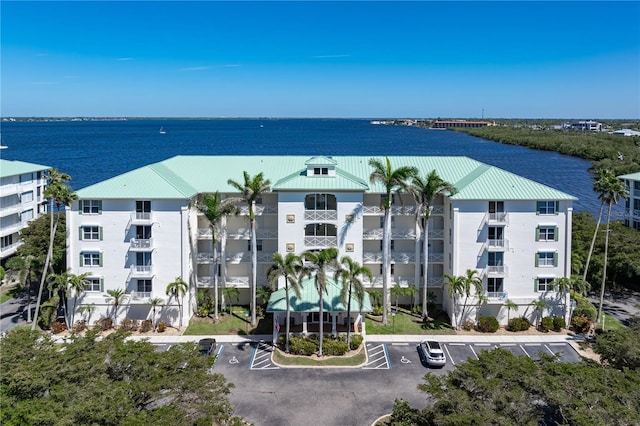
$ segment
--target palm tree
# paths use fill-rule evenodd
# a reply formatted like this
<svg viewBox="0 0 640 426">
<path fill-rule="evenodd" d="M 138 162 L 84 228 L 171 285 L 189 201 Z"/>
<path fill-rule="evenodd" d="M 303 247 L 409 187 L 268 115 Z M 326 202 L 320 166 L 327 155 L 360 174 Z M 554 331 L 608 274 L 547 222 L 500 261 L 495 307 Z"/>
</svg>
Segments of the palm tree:
<svg viewBox="0 0 640 426">
<path fill-rule="evenodd" d="M 262 171 L 252 178 L 246 171 L 243 172 L 244 180 L 243 184 L 231 179 L 228 180 L 228 184 L 241 192 L 241 198 L 247 203 L 249 211 L 251 251 L 251 276 L 250 280 L 251 292 L 251 325 L 256 326 L 256 304 L 257 258 L 256 226 L 255 213 L 255 204 L 257 199 L 265 192 L 269 191 L 270 187 L 270 181 L 264 178 Z"/>
<path fill-rule="evenodd" d="M 222 293 L 224 298 L 229 300 L 230 304 L 229 305 L 229 311 L 230 315 L 233 312 L 232 307 L 232 302 L 234 298 L 237 302 L 239 298 L 239 292 L 238 288 L 232 285 L 227 287 L 223 288 Z"/>
<path fill-rule="evenodd" d="M 256 298 L 261 300 L 261 305 L 265 311 L 269 300 L 272 293 L 273 292 L 271 288 L 264 286 L 259 286 L 261 287 L 257 288 L 256 294 Z"/>
<path fill-rule="evenodd" d="M 481 279 L 478 275 L 478 271 L 474 269 L 467 269 L 464 276 L 461 277 L 463 285 L 462 292 L 464 294 L 463 311 L 462 309 L 461 319 L 465 318 L 467 314 L 468 301 L 469 297 L 478 298 L 478 303 L 482 303 L 485 299 L 483 293 L 483 284 Z"/>
<path fill-rule="evenodd" d="M 445 284 L 448 290 L 448 295 L 452 303 L 452 313 L 451 313 L 453 325 L 455 329 L 459 329 L 458 328 L 456 309 L 456 299 L 458 295 L 463 293 L 465 286 L 464 281 L 464 277 L 458 276 L 446 275 L 445 273 L 444 277 L 447 282 Z"/>
<path fill-rule="evenodd" d="M 396 283 L 390 290 L 390 292 L 391 296 L 395 298 L 395 308 L 397 312 L 397 308 L 398 310 L 399 297 L 403 296 L 408 293 L 406 291 L 407 288 L 403 288 L 399 283 Z"/>
<path fill-rule="evenodd" d="M 424 179 L 418 175 L 414 176 L 411 185 L 410 189 L 416 204 L 416 231 L 422 230 L 422 240 L 423 287 L 422 310 L 423 321 L 428 318 L 428 305 L 427 301 L 428 283 L 428 261 L 429 221 L 432 211 L 435 198 L 446 193 L 451 194 L 456 191 L 455 186 L 441 178 L 434 169 Z M 416 242 L 416 264 L 419 265 L 418 256 L 418 246 Z M 420 233 L 416 232 L 416 241 L 420 239 Z M 416 288 L 420 284 L 416 282 Z"/>
<path fill-rule="evenodd" d="M 338 251 L 334 246 L 317 251 L 306 251 L 303 253 L 303 257 L 306 261 L 310 262 L 308 274 L 315 272 L 314 282 L 319 295 L 319 357 L 322 357 L 323 329 L 323 325 L 324 321 L 323 316 L 323 296 L 327 291 L 327 268 L 337 266 Z"/>
<path fill-rule="evenodd" d="M 114 306 L 113 313 L 112 312 L 114 326 L 118 325 L 117 324 L 117 320 L 118 310 L 119 306 L 123 303 L 123 301 L 129 297 L 125 289 L 110 289 L 106 291 L 109 297 L 107 297 L 107 302 L 113 303 Z"/>
<path fill-rule="evenodd" d="M 268 272 L 268 281 L 276 288 L 280 277 L 284 277 L 284 284 L 286 304 L 286 324 L 285 347 L 285 352 L 289 352 L 290 316 L 290 292 L 292 289 L 297 298 L 301 298 L 299 275 L 303 269 L 302 259 L 293 253 L 289 253 L 284 257 L 277 251 L 273 256 L 273 263 Z"/>
<path fill-rule="evenodd" d="M 59 299 L 58 302 L 58 309 L 62 308 L 64 313 L 65 323 L 69 329 L 69 321 L 67 317 L 66 301 L 67 289 L 70 276 L 70 270 L 68 270 L 59 274 L 49 274 L 48 277 L 49 284 L 48 287 L 49 291 L 57 293 Z"/>
<path fill-rule="evenodd" d="M 14 256 L 9 258 L 6 263 L 7 268 L 14 272 L 18 272 L 20 282 L 27 290 L 28 295 L 27 318 L 27 322 L 31 323 L 31 301 L 32 303 L 31 291 L 33 275 L 35 275 L 34 267 L 36 267 L 37 263 L 35 256 L 31 255 L 27 255 L 25 256 Z"/>
<path fill-rule="evenodd" d="M 372 280 L 373 276 L 370 270 L 347 256 L 343 256 L 340 261 L 340 266 L 335 275 L 336 280 L 340 279 L 342 283 L 341 298 L 341 302 L 347 305 L 347 347 L 350 348 L 351 326 L 351 300 L 354 295 L 361 308 L 363 304 L 365 291 L 363 283 L 359 277 L 363 276 Z"/>
<path fill-rule="evenodd" d="M 179 327 L 182 328 L 182 305 L 180 301 L 186 294 L 188 290 L 188 285 L 181 277 L 177 277 L 174 281 L 168 284 L 166 288 L 166 295 L 170 297 L 174 296 L 178 305 L 180 318 L 179 319 Z"/>
<path fill-rule="evenodd" d="M 91 274 L 87 272 L 79 275 L 73 274 L 69 274 L 68 287 L 68 296 L 70 296 L 72 292 L 74 296 L 73 308 L 71 318 L 71 325 L 75 324 L 75 317 L 76 307 L 77 301 L 79 297 L 85 290 L 88 283 L 87 277 Z"/>
<path fill-rule="evenodd" d="M 156 297 L 154 298 L 150 298 L 149 302 L 152 308 L 152 315 L 153 313 L 152 319 L 152 323 L 154 331 L 156 330 L 156 309 L 162 305 L 163 301 L 163 299 Z"/>
<path fill-rule="evenodd" d="M 385 163 L 373 158 L 369 160 L 369 166 L 373 168 L 370 178 L 370 183 L 383 185 L 385 191 L 386 197 L 383 201 L 384 217 L 383 240 L 383 314 L 382 321 L 383 325 L 387 326 L 387 314 L 389 302 L 390 262 L 391 219 L 392 193 L 407 190 L 409 186 L 408 180 L 417 175 L 418 171 L 415 167 L 403 166 L 393 170 L 388 156 Z"/>
<path fill-rule="evenodd" d="M 416 300 L 419 293 L 419 292 L 418 288 L 410 286 L 405 288 L 404 289 L 404 294 L 408 296 L 410 296 L 412 303 L 412 312 L 414 311 L 413 310 L 416 306 Z"/>
<path fill-rule="evenodd" d="M 78 199 L 77 194 L 70 189 L 66 183 L 72 179 L 68 174 L 61 173 L 56 169 L 52 168 L 47 171 L 47 176 L 48 183 L 44 191 L 43 195 L 50 207 L 49 216 L 50 214 L 50 233 L 49 246 L 46 257 L 37 298 L 35 314 L 31 329 L 34 331 L 37 323 L 44 284 L 53 252 L 54 239 L 56 232 L 59 219 L 60 211 L 62 205 L 68 205 L 73 201 Z M 57 212 L 54 219 L 53 205 L 55 204 L 57 208 Z"/>
<path fill-rule="evenodd" d="M 597 235 L 601 221 L 611 181 L 618 178 L 608 169 L 598 169 L 595 173 L 594 177 L 593 190 L 598 193 L 598 197 L 600 200 L 600 205 L 598 218 L 589 250 L 583 273 L 583 280 L 586 280 L 591 257 L 592 255 L 596 240 Z"/>
<path fill-rule="evenodd" d="M 504 305 L 507 309 L 507 325 L 509 324 L 510 320 L 510 311 L 513 310 L 517 310 L 518 308 L 518 304 L 509 299 L 507 299 L 504 303 Z"/>
<path fill-rule="evenodd" d="M 536 313 L 536 328 L 538 327 L 541 314 L 544 309 L 547 308 L 548 304 L 546 300 L 542 299 L 538 299 L 531 302 L 529 306 L 533 306 Z"/>
<path fill-rule="evenodd" d="M 605 202 L 607 205 L 607 220 L 605 234 L 605 243 L 604 258 L 602 279 L 600 291 L 600 296 L 598 312 L 596 323 L 599 323 L 602 318 L 602 309 L 604 301 L 604 296 L 608 256 L 608 248 L 610 227 L 611 211 L 613 205 L 618 203 L 621 198 L 627 198 L 629 194 L 625 184 L 614 176 L 609 182 L 607 195 L 605 197 Z"/>
<path fill-rule="evenodd" d="M 214 194 L 204 194 L 201 202 L 197 203 L 198 210 L 203 213 L 209 222 L 212 234 L 213 257 L 212 270 L 212 274 L 214 285 L 214 319 L 216 322 L 219 318 L 218 310 L 219 298 L 218 267 L 218 244 L 221 243 L 221 251 L 224 256 L 224 246 L 223 223 L 227 217 L 238 214 L 238 209 L 234 204 L 239 200 L 232 198 L 222 199 L 220 194 L 217 190 Z"/>
</svg>

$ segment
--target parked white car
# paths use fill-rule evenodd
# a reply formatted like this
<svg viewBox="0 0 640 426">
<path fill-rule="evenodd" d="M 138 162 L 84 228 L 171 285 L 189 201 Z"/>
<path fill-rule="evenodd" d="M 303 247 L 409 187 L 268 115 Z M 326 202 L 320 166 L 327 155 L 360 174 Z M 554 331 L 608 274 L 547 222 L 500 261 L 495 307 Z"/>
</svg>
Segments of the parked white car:
<svg viewBox="0 0 640 426">
<path fill-rule="evenodd" d="M 446 363 L 446 357 L 444 353 L 443 349 L 439 342 L 431 340 L 424 340 L 419 344 L 417 346 L 417 350 L 419 354 L 421 361 L 430 367 L 443 367 Z"/>
</svg>

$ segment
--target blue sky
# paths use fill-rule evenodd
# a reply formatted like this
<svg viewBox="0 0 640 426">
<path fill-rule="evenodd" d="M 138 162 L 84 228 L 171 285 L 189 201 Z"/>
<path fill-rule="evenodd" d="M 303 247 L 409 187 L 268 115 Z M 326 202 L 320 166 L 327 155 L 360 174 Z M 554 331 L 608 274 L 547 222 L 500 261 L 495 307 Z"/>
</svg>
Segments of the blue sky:
<svg viewBox="0 0 640 426">
<path fill-rule="evenodd" d="M 123 1 L 21 2 L 1 1 L 1 116 L 279 117 L 482 117 L 507 118 L 640 118 L 640 2 L 460 2 L 294 2 L 213 2 Z"/>
</svg>

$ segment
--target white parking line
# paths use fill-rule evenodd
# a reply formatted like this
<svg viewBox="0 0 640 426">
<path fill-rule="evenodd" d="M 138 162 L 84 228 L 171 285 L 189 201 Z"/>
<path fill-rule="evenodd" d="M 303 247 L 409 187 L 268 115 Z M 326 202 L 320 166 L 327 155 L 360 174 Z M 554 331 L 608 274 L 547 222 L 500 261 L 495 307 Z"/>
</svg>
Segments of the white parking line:
<svg viewBox="0 0 640 426">
<path fill-rule="evenodd" d="M 384 344 L 377 345 L 367 344 L 367 356 L 368 360 L 367 364 L 362 369 L 390 369 L 390 364 L 387 351 Z"/>
<path fill-rule="evenodd" d="M 531 357 L 528 352 L 527 352 L 522 344 L 520 345 L 519 345 L 523 352 L 530 358 L 531 358 Z"/>
<path fill-rule="evenodd" d="M 469 345 L 470 348 L 476 359 L 480 359 L 479 358 L 473 347 L 473 345 Z"/>
<path fill-rule="evenodd" d="M 456 365 L 454 360 L 449 351 L 447 345 L 443 345 L 446 351 L 449 358 L 454 366 Z M 460 344 L 451 344 L 454 345 L 462 345 Z"/>
</svg>

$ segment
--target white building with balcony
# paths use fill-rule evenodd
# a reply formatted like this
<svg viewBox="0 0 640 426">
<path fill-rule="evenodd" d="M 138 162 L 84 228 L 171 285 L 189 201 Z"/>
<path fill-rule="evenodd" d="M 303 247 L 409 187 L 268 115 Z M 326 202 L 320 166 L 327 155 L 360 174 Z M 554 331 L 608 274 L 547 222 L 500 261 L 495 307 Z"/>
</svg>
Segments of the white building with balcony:
<svg viewBox="0 0 640 426">
<path fill-rule="evenodd" d="M 45 172 L 51 167 L 42 165 L 18 161 L 0 160 L 0 260 L 3 260 L 15 253 L 22 242 L 19 237 L 19 231 L 28 226 L 28 223 L 46 212 L 46 206 L 42 205 L 46 181 Z"/>
<path fill-rule="evenodd" d="M 150 298 L 160 297 L 171 306 L 163 307 L 157 319 L 176 325 L 178 321 L 177 303 L 165 296 L 166 285 L 181 276 L 190 286 L 184 301 L 183 323 L 187 323 L 196 307 L 196 291 L 201 288 L 212 290 L 214 274 L 218 274 L 220 287 L 235 286 L 240 290 L 240 304 L 250 304 L 251 249 L 247 205 L 241 206 L 240 214 L 226 220 L 222 243 L 217 248 L 219 269 L 214 271 L 212 238 L 208 220 L 194 208 L 198 195 L 218 191 L 225 197 L 238 197 L 238 193 L 227 183 L 228 179 L 241 180 L 243 170 L 253 176 L 261 171 L 271 182 L 270 191 L 262 195 L 256 206 L 257 238 L 257 286 L 268 286 L 267 275 L 275 251 L 285 254 L 336 246 L 341 256 L 347 255 L 372 270 L 373 280 L 364 282 L 368 288 L 382 288 L 382 231 L 384 187 L 370 183 L 369 156 L 314 157 L 294 156 L 178 156 L 131 171 L 78 191 L 79 199 L 67 210 L 68 264 L 74 273 L 89 273 L 90 283 L 76 305 L 95 304 L 99 311 L 92 320 L 109 315 L 112 308 L 104 294 L 109 289 L 124 289 L 130 294 L 119 317 L 150 318 Z M 546 315 L 562 315 L 566 298 L 553 290 L 553 280 L 570 275 L 571 228 L 573 196 L 466 157 L 389 157 L 394 168 L 404 165 L 416 166 L 423 177 L 433 170 L 457 188 L 456 194 L 437 198 L 429 224 L 429 260 L 422 266 L 421 241 L 416 239 L 416 207 L 407 194 L 393 195 L 390 286 L 415 287 L 421 292 L 426 273 L 428 290 L 451 316 L 454 309 L 446 288 L 445 275 L 464 275 L 467 269 L 476 270 L 483 281 L 484 303 L 475 303 L 467 318 L 457 318 L 458 323 L 481 314 L 494 315 L 504 324 L 508 315 L 504 303 L 508 298 L 519 305 L 519 310 L 509 315 L 534 315 L 530 302 L 543 297 L 550 303 Z"/>
<path fill-rule="evenodd" d="M 625 225 L 640 231 L 640 172 L 619 176 L 625 183 L 629 196 L 625 201 L 624 220 Z"/>
</svg>

